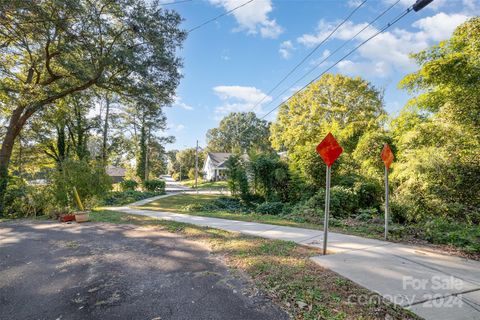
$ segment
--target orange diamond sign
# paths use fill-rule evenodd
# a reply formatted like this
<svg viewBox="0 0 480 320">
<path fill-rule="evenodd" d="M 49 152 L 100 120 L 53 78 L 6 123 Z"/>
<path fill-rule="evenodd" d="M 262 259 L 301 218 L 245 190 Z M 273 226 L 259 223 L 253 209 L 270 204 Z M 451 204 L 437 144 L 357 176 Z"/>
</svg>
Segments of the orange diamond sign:
<svg viewBox="0 0 480 320">
<path fill-rule="evenodd" d="M 333 164 L 343 151 L 342 147 L 338 143 L 332 134 L 328 133 L 327 135 L 316 148 L 317 152 L 329 168 Z"/>
<path fill-rule="evenodd" d="M 394 159 L 394 155 L 388 143 L 385 143 L 385 144 L 381 153 L 381 157 L 384 163 L 386 168 L 389 169 L 391 164 L 392 163 Z"/>
</svg>

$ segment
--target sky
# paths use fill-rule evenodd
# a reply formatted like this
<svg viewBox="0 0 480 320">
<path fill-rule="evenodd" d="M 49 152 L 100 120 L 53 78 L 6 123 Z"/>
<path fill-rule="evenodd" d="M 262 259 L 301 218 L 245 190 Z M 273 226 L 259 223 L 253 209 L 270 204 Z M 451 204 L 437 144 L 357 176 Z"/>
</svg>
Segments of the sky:
<svg viewBox="0 0 480 320">
<path fill-rule="evenodd" d="M 184 64 L 182 71 L 183 77 L 177 90 L 175 102 L 165 109 L 168 121 L 168 129 L 165 134 L 176 136 L 176 142 L 167 146 L 167 150 L 194 147 L 197 139 L 201 147 L 205 147 L 207 130 L 217 126 L 222 118 L 231 112 L 254 111 L 260 118 L 340 59 L 356 46 L 394 19 L 416 0 L 401 0 L 381 18 L 334 54 L 331 53 L 348 40 L 397 0 L 367 0 L 352 16 L 273 92 L 269 93 L 284 77 L 335 29 L 364 0 L 254 0 L 234 12 L 189 33 L 183 47 L 178 53 Z M 449 38 L 456 27 L 471 17 L 480 14 L 480 0 L 436 0 L 419 12 L 411 12 L 396 24 L 367 43 L 328 72 L 362 77 L 384 92 L 385 110 L 394 117 L 410 98 L 406 92 L 398 88 L 399 81 L 407 74 L 416 71 L 418 67 L 409 55 Z M 194 0 L 164 7 L 176 10 L 183 18 L 182 28 L 189 30 L 212 18 L 228 11 L 248 1 L 246 0 Z M 276 111 L 265 117 L 270 121 L 275 121 Z M 305 78 L 301 77 L 314 68 Z M 163 0 L 167 3 L 173 0 Z"/>
</svg>

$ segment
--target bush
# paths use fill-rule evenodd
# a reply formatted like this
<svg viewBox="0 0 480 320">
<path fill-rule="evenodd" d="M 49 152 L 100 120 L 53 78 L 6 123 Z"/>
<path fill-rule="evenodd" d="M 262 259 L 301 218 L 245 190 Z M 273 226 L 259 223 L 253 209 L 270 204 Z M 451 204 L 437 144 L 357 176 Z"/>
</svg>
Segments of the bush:
<svg viewBox="0 0 480 320">
<path fill-rule="evenodd" d="M 255 211 L 256 213 L 263 214 L 278 215 L 282 213 L 284 208 L 284 204 L 280 202 L 265 202 L 259 205 L 258 205 Z"/>
<path fill-rule="evenodd" d="M 133 191 L 137 188 L 138 184 L 135 180 L 125 180 L 121 182 L 120 183 L 120 189 L 123 191 Z"/>
<path fill-rule="evenodd" d="M 366 208 L 364 209 L 358 209 L 356 218 L 355 219 L 359 221 L 368 222 L 378 218 L 378 210 L 375 208 Z"/>
<path fill-rule="evenodd" d="M 124 205 L 128 204 L 158 195 L 160 193 L 150 192 L 143 192 L 132 190 L 128 190 L 121 192 L 110 192 L 106 195 L 102 201 L 103 205 L 112 206 Z"/>
<path fill-rule="evenodd" d="M 370 181 L 362 182 L 356 182 L 354 189 L 357 196 L 359 208 L 377 208 L 379 209 L 382 205 L 382 197 L 384 190 L 378 182 Z"/>
<path fill-rule="evenodd" d="M 164 193 L 166 184 L 165 181 L 156 179 L 158 180 L 145 180 L 143 183 L 144 188 L 148 191 L 151 192 Z"/>
<path fill-rule="evenodd" d="M 29 186 L 23 179 L 17 178 L 11 178 L 6 192 L 5 201 L 6 205 L 5 210 L 6 216 L 13 218 L 27 217 L 51 214 L 56 210 L 53 195 L 50 188 L 46 186 Z"/>
<path fill-rule="evenodd" d="M 480 226 L 476 225 L 471 225 L 455 222 L 449 222 L 442 218 L 436 218 L 438 219 L 433 219 L 425 223 L 423 228 L 425 239 L 433 243 L 452 245 L 462 248 L 466 251 L 474 253 L 480 253 Z"/>
<path fill-rule="evenodd" d="M 188 172 L 188 177 L 190 180 L 194 180 L 195 178 L 195 170 L 196 172 L 195 168 L 190 168 Z"/>
<path fill-rule="evenodd" d="M 75 186 L 85 207 L 93 207 L 99 199 L 103 198 L 110 189 L 111 191 L 112 183 L 111 178 L 106 174 L 105 170 L 102 166 L 92 165 L 85 161 L 81 161 L 67 160 L 62 163 L 60 170 L 55 170 L 51 172 L 51 177 L 54 188 L 54 196 L 57 205 L 64 207 L 76 207 L 72 194 Z"/>
</svg>

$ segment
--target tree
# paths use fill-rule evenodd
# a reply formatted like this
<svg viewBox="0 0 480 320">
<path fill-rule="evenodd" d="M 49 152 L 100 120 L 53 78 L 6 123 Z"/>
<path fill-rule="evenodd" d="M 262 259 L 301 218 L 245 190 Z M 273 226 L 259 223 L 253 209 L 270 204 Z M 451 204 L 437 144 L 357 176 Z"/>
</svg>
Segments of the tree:
<svg viewBox="0 0 480 320">
<path fill-rule="evenodd" d="M 240 155 L 234 154 L 229 157 L 225 163 L 227 170 L 227 180 L 228 186 L 233 196 L 240 196 L 245 198 L 249 193 L 249 185 L 245 168 L 245 164 Z"/>
<path fill-rule="evenodd" d="M 267 121 L 259 119 L 253 112 L 243 113 L 231 113 L 222 119 L 218 128 L 208 129 L 207 136 L 207 149 L 212 152 L 229 152 L 244 153 L 251 150 L 262 151 L 267 151 L 271 150 L 269 139 L 269 125 Z"/>
<path fill-rule="evenodd" d="M 174 175 L 179 178 L 184 179 L 189 178 L 189 173 L 192 169 L 195 170 L 195 166 L 196 148 L 188 148 L 175 153 L 175 160 L 171 169 Z M 198 163 L 200 164 L 204 162 L 205 156 L 203 152 L 198 152 Z"/>
<path fill-rule="evenodd" d="M 398 151 L 393 178 L 397 200 L 408 207 L 408 217 L 412 220 L 423 220 L 439 216 L 444 218 L 476 223 L 480 223 L 480 49 L 480 18 L 476 17 L 457 27 L 450 39 L 428 49 L 413 55 L 420 67 L 419 71 L 405 77 L 400 85 L 411 93 L 420 92 L 418 96 L 411 99 L 398 118 L 392 122 L 393 134 Z"/>
<path fill-rule="evenodd" d="M 331 131 L 345 151 L 332 167 L 334 182 L 350 187 L 354 185 L 359 165 L 351 156 L 357 147 L 359 141 L 365 132 L 378 130 L 382 127 L 385 117 L 382 93 L 368 82 L 360 78 L 352 78 L 347 76 L 326 74 L 280 107 L 277 119 L 271 126 L 271 138 L 273 146 L 278 150 L 287 150 L 291 169 L 296 174 L 303 178 L 312 189 L 317 189 L 325 185 L 325 166 L 315 150 L 315 146 Z"/>
<path fill-rule="evenodd" d="M 133 97 L 140 97 L 163 105 L 171 102 L 180 77 L 179 70 L 181 63 L 175 53 L 187 34 L 177 28 L 181 20 L 177 13 L 158 8 L 158 1 L 151 4 L 141 0 L 97 1 L 76 0 L 58 1 L 28 1 L 14 0 L 1 2 L 0 13 L 0 108 L 7 119 L 7 127 L 3 135 L 0 151 L 0 212 L 2 212 L 4 195 L 7 185 L 9 165 L 15 140 L 29 119 L 41 110 L 54 107 L 56 101 L 95 86 Z"/>
</svg>

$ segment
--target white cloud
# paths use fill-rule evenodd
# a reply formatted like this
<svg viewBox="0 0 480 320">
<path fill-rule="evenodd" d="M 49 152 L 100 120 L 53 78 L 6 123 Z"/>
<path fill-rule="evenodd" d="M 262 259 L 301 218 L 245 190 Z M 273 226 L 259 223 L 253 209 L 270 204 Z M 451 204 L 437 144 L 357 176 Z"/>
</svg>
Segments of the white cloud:
<svg viewBox="0 0 480 320">
<path fill-rule="evenodd" d="M 279 53 L 283 59 L 289 59 L 291 56 L 291 51 L 295 49 L 294 45 L 293 45 L 292 41 L 288 40 L 289 41 L 284 41 L 280 44 Z"/>
<path fill-rule="evenodd" d="M 453 14 L 449 15 L 442 12 L 433 16 L 424 18 L 417 21 L 412 25 L 422 30 L 427 33 L 430 38 L 436 41 L 443 40 L 447 38 L 452 34 L 456 27 L 468 19 L 467 15 L 459 14 Z"/>
<path fill-rule="evenodd" d="M 242 86 L 217 86 L 212 89 L 215 93 L 223 102 L 222 106 L 217 107 L 215 111 L 219 117 L 221 117 L 231 112 L 243 112 L 252 111 L 258 113 L 263 113 L 262 106 L 272 101 L 272 97 L 268 96 L 259 89 L 254 87 Z"/>
<path fill-rule="evenodd" d="M 261 1 L 254 1 L 242 7 L 235 10 L 232 14 L 238 22 L 239 26 L 238 30 L 245 30 L 250 34 L 255 34 L 260 33 L 261 36 L 265 38 L 276 38 L 283 32 L 283 28 L 277 24 L 276 20 L 269 18 L 269 14 L 273 9 L 271 0 L 263 0 Z M 214 5 L 223 7 L 227 11 L 231 10 L 246 2 L 243 0 L 210 0 L 208 1 Z"/>
<path fill-rule="evenodd" d="M 186 128 L 185 125 L 181 124 L 173 124 L 173 123 L 168 127 L 168 131 L 173 132 L 178 132 L 182 131 Z M 172 133 L 165 132 L 164 134 L 163 132 L 163 136 L 167 136 Z"/>
<path fill-rule="evenodd" d="M 176 96 L 174 99 L 173 107 L 179 107 L 186 110 L 191 110 L 195 109 L 191 106 L 183 102 L 181 97 Z"/>
<path fill-rule="evenodd" d="M 469 18 L 462 14 L 448 14 L 441 12 L 429 17 L 420 19 L 412 24 L 413 31 L 397 28 L 380 34 L 362 46 L 350 60 L 339 63 L 338 69 L 346 73 L 358 75 L 364 74 L 379 77 L 387 77 L 396 71 L 401 72 L 412 72 L 415 68 L 415 62 L 409 57 L 410 53 L 420 51 L 437 42 L 449 38 L 456 27 Z M 316 44 L 324 38 L 325 34 L 330 32 L 336 26 L 336 22 L 329 23 L 321 20 L 316 34 L 305 34 L 296 40 L 308 47 Z M 365 23 L 354 24 L 350 20 L 341 27 L 333 34 L 332 39 L 345 40 L 349 39 L 366 25 Z M 375 33 L 377 29 L 369 27 L 357 37 L 357 43 L 366 39 Z"/>
<path fill-rule="evenodd" d="M 312 47 L 322 42 L 336 27 L 340 22 L 338 21 L 332 22 L 328 22 L 322 19 L 319 22 L 317 26 L 315 34 L 305 34 L 297 38 L 297 42 L 304 45 L 308 47 Z M 367 23 L 354 24 L 353 22 L 349 21 L 340 26 L 330 38 L 333 39 L 347 40 L 351 38 L 361 30 L 367 26 Z M 374 28 L 370 26 L 365 29 L 359 36 L 361 38 L 367 38 L 375 32 Z"/>
</svg>

